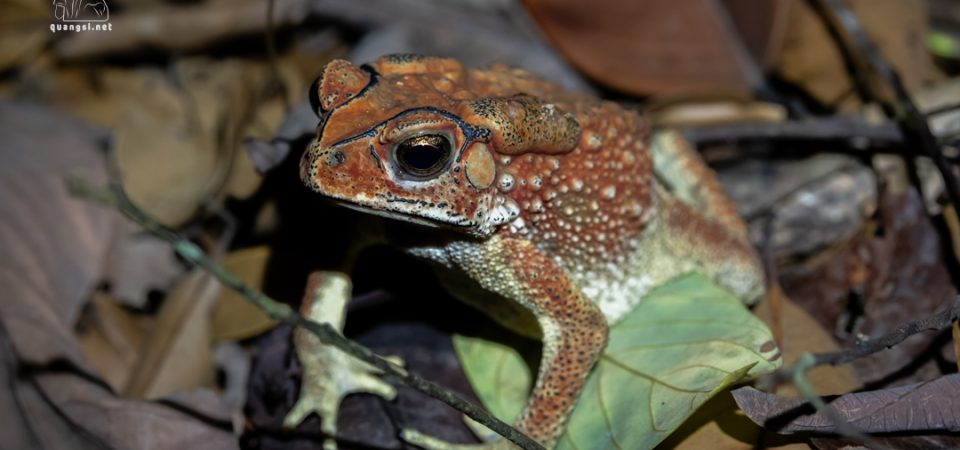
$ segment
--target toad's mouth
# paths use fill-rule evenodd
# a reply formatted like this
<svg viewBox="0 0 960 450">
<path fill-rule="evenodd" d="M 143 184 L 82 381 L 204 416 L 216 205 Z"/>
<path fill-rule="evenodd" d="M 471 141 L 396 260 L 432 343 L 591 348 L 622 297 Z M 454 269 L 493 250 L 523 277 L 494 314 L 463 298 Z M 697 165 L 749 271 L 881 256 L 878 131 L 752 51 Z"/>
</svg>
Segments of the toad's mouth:
<svg viewBox="0 0 960 450">
<path fill-rule="evenodd" d="M 329 201 L 339 206 L 365 213 L 398 221 L 416 224 L 432 228 L 444 228 L 462 230 L 477 227 L 477 222 L 450 214 L 449 211 L 425 209 L 419 212 L 424 215 L 411 213 L 392 205 L 397 204 L 409 204 L 412 200 L 398 198 L 394 197 L 381 199 L 382 204 L 374 207 L 334 197 L 327 196 Z M 441 213 L 445 219 L 440 217 Z"/>
</svg>

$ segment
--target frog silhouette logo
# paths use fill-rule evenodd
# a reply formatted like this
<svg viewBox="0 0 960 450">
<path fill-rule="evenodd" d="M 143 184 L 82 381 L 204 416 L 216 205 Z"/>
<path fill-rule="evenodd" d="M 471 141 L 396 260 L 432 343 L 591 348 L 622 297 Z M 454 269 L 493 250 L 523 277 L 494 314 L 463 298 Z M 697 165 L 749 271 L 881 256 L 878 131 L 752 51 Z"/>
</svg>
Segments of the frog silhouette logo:
<svg viewBox="0 0 960 450">
<path fill-rule="evenodd" d="M 86 23 L 107 22 L 109 19 L 109 8 L 105 0 L 53 0 L 54 14 L 55 19 L 64 23 Z"/>
</svg>

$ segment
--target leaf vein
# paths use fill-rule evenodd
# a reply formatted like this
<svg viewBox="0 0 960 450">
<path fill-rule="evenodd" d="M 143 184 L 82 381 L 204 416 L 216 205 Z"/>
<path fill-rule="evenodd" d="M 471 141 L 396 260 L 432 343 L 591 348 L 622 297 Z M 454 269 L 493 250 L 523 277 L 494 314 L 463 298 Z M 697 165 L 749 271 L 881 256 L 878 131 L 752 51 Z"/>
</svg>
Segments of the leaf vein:
<svg viewBox="0 0 960 450">
<path fill-rule="evenodd" d="M 649 374 L 640 371 L 624 363 L 609 355 L 604 355 L 600 358 L 636 376 L 646 379 L 652 383 L 661 385 L 669 389 L 692 394 L 696 394 L 706 392 L 710 391 L 692 390 L 683 388 L 669 384 Z"/>
<path fill-rule="evenodd" d="M 651 344 L 635 344 L 627 348 L 617 350 L 617 354 L 624 353 L 629 353 L 648 349 L 688 345 L 693 345 L 714 342 L 740 347 L 762 359 L 766 358 L 756 350 L 742 343 L 726 339 L 720 339 L 712 338 L 710 339 L 690 340 L 686 341 L 670 342 Z"/>
<path fill-rule="evenodd" d="M 609 438 L 616 449 L 622 450 L 622 446 L 620 445 L 614 432 L 614 428 L 608 412 L 606 403 L 603 397 L 603 367 L 598 365 L 597 372 L 597 398 L 606 426 L 609 431 Z"/>
<path fill-rule="evenodd" d="M 569 445 L 574 450 L 579 450 L 579 448 L 570 436 L 569 429 L 568 432 L 564 433 L 563 438 Z"/>
<path fill-rule="evenodd" d="M 614 331 L 629 331 L 639 329 L 649 328 L 653 326 L 686 324 L 695 325 L 703 324 L 720 325 L 727 325 L 738 328 L 747 328 L 767 334 L 765 327 L 753 324 L 748 321 L 741 322 L 727 321 L 722 321 L 704 318 L 706 319 L 674 319 L 634 322 L 617 326 Z"/>
</svg>

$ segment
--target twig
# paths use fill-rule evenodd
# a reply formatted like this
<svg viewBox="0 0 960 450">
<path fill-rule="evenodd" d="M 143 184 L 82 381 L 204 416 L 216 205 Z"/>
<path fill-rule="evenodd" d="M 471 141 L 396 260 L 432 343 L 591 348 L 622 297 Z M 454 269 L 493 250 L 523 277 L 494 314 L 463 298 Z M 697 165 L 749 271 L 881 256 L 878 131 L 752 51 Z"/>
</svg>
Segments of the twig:
<svg viewBox="0 0 960 450">
<path fill-rule="evenodd" d="M 847 64 L 858 90 L 866 99 L 875 101 L 881 105 L 887 116 L 896 121 L 905 138 L 916 145 L 922 154 L 932 159 L 943 180 L 948 197 L 955 208 L 960 207 L 960 183 L 943 154 L 936 138 L 931 132 L 925 116 L 919 111 L 906 90 L 898 73 L 882 56 L 847 5 L 839 0 L 807 0 L 808 4 L 821 18 L 831 36 L 836 41 L 837 47 Z M 865 74 L 869 74 L 882 81 L 892 90 L 895 98 L 891 100 L 878 91 L 875 86 L 866 79 Z M 857 56 L 863 55 L 862 59 Z"/>
<path fill-rule="evenodd" d="M 792 365 L 781 369 L 762 378 L 758 383 L 767 389 L 784 382 L 792 382 L 815 409 L 829 419 L 841 434 L 861 441 L 871 448 L 882 448 L 879 444 L 844 420 L 818 396 L 805 375 L 812 368 L 826 364 L 835 365 L 851 362 L 899 344 L 911 336 L 926 331 L 940 331 L 952 326 L 960 316 L 960 296 L 957 296 L 951 308 L 929 317 L 902 325 L 886 335 L 873 339 L 861 341 L 851 348 L 837 352 L 814 354 L 805 353 Z"/>
<path fill-rule="evenodd" d="M 101 204 L 115 208 L 149 232 L 171 243 L 180 256 L 208 271 L 222 283 L 240 294 L 274 319 L 287 324 L 304 328 L 316 336 L 322 343 L 333 346 L 395 377 L 407 385 L 447 404 L 494 431 L 525 450 L 545 450 L 542 446 L 512 427 L 448 390 L 402 368 L 377 355 L 371 350 L 344 337 L 328 324 L 322 324 L 308 320 L 285 304 L 276 301 L 243 283 L 237 276 L 208 258 L 196 244 L 182 238 L 178 234 L 162 225 L 132 203 L 120 187 L 115 184 L 106 189 L 99 189 L 80 179 L 72 178 L 67 180 L 68 188 L 73 195 L 95 201 Z"/>
<path fill-rule="evenodd" d="M 837 365 L 851 362 L 894 346 L 914 335 L 926 331 L 940 331 L 952 326 L 953 322 L 960 318 L 960 296 L 957 296 L 952 306 L 948 309 L 931 316 L 899 326 L 889 333 L 874 339 L 863 340 L 851 347 L 842 351 L 816 354 L 811 355 L 810 366 L 803 370 L 822 365 Z M 792 366 L 783 368 L 765 378 L 773 385 L 791 380 L 798 369 L 799 362 Z"/>
<path fill-rule="evenodd" d="M 740 123 L 686 128 L 681 131 L 687 139 L 699 145 L 749 141 L 812 141 L 816 142 L 831 141 L 839 142 L 855 148 L 872 147 L 886 148 L 903 146 L 905 142 L 904 136 L 895 124 L 889 122 L 877 125 L 871 125 L 862 121 L 838 116 L 801 121 L 790 121 L 774 123 Z"/>
<path fill-rule="evenodd" d="M 925 116 L 930 117 L 938 115 L 946 114 L 955 112 L 960 111 L 960 103 L 955 102 L 951 103 L 944 104 L 924 112 Z"/>
<path fill-rule="evenodd" d="M 960 318 L 960 296 L 958 296 L 950 309 L 943 311 L 932 316 L 902 325 L 891 332 L 878 338 L 861 341 L 851 348 L 844 351 L 815 355 L 817 365 L 829 364 L 836 365 L 851 362 L 861 358 L 896 345 L 913 335 L 926 331 L 941 331 L 951 326 L 952 322 Z"/>
<path fill-rule="evenodd" d="M 759 383 L 767 390 L 777 384 L 789 381 L 797 387 L 803 397 L 821 414 L 832 422 L 839 433 L 847 437 L 858 440 L 870 448 L 884 448 L 883 446 L 839 416 L 816 392 L 812 385 L 806 377 L 806 373 L 815 367 L 828 364 L 833 365 L 848 363 L 891 347 L 920 332 L 933 330 L 937 331 L 952 327 L 960 315 L 960 296 L 957 296 L 951 308 L 929 317 L 902 325 L 891 332 L 878 338 L 858 342 L 855 346 L 842 351 L 816 354 L 805 353 L 792 365 L 764 377 Z"/>
<path fill-rule="evenodd" d="M 815 356 L 805 352 L 792 367 L 791 379 L 802 395 L 815 409 L 834 424 L 838 432 L 846 437 L 858 440 L 872 449 L 880 449 L 885 448 L 838 415 L 835 410 L 825 403 L 822 398 L 818 395 L 812 385 L 806 377 L 806 373 L 816 365 Z"/>
</svg>

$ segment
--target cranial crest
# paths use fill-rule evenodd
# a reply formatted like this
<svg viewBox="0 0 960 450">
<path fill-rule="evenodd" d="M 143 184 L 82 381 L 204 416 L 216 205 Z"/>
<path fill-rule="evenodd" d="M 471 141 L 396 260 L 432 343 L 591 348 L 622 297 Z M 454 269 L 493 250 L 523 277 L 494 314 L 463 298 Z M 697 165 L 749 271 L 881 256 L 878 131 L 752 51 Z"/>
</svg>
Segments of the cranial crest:
<svg viewBox="0 0 960 450">
<path fill-rule="evenodd" d="M 546 103 L 535 97 L 525 94 L 519 94 L 511 96 L 482 98 L 471 102 L 467 108 L 467 122 L 482 124 L 492 131 L 491 140 L 499 153 L 511 155 L 530 153 L 557 154 L 569 152 L 575 148 L 580 137 L 581 127 L 572 114 L 567 113 L 550 103 Z"/>
</svg>

